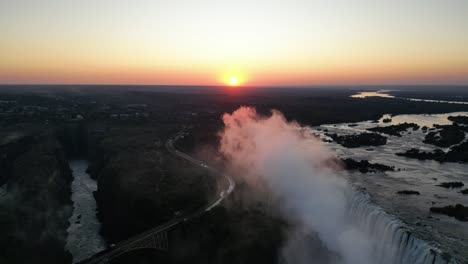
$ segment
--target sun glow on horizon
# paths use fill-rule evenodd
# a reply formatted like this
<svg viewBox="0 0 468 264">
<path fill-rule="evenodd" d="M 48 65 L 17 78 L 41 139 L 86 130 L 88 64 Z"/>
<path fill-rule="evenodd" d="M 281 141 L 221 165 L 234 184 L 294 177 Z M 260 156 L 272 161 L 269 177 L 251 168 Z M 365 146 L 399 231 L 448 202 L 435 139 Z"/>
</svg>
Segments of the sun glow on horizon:
<svg viewBox="0 0 468 264">
<path fill-rule="evenodd" d="M 237 69 L 235 70 L 226 71 L 224 74 L 221 75 L 220 80 L 223 84 L 230 86 L 240 86 L 244 84 L 247 80 L 246 74 L 244 72 Z"/>
<path fill-rule="evenodd" d="M 231 76 L 229 82 L 231 86 L 237 86 L 239 83 L 239 81 L 237 77 L 236 76 L 232 76 L 232 78 Z"/>
<path fill-rule="evenodd" d="M 248 86 L 364 84 L 468 84 L 468 63 L 466 19 L 468 1 L 452 0 L 377 1 L 305 0 L 276 1 L 266 0 L 205 0 L 201 1 L 173 0 L 134 1 L 126 0 L 106 0 L 97 2 L 92 0 L 70 1 L 44 0 L 32 5 L 28 0 L 0 1 L 0 83 L 29 84 L 143 84 Z"/>
</svg>

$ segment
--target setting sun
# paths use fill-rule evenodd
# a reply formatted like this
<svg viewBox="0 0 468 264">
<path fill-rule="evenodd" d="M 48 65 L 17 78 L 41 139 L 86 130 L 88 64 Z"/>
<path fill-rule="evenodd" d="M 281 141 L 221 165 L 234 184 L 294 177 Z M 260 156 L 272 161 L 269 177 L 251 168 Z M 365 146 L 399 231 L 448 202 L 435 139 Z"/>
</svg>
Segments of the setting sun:
<svg viewBox="0 0 468 264">
<path fill-rule="evenodd" d="M 239 80 L 236 76 L 232 76 L 231 78 L 230 76 L 229 83 L 230 85 L 235 86 L 239 84 Z"/>
<path fill-rule="evenodd" d="M 25 0 L 0 0 L 0 83 L 59 84 L 158 84 L 181 85 L 265 86 L 351 85 L 360 84 L 468 84 L 468 63 L 466 17 L 468 1 L 452 0 L 377 1 L 305 0 L 278 1 L 264 0 L 207 0 L 203 1 L 157 0 L 135 3 L 131 0 L 101 1 L 97 5 L 94 0 L 71 1 L 43 0 L 36 6 Z"/>
<path fill-rule="evenodd" d="M 232 86 L 240 86 L 245 84 L 248 79 L 247 76 L 246 72 L 238 69 L 230 69 L 221 74 L 219 78 L 219 81 L 225 85 Z"/>
</svg>

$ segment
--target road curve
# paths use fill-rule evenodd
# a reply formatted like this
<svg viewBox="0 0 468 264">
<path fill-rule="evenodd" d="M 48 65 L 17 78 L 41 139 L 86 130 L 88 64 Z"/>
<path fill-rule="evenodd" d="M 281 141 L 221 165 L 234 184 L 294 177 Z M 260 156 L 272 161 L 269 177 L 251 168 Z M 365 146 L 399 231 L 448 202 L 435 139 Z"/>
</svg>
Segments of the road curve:
<svg viewBox="0 0 468 264">
<path fill-rule="evenodd" d="M 167 149 L 170 153 L 188 161 L 193 164 L 201 167 L 213 173 L 221 176 L 227 181 L 229 185 L 226 189 L 221 191 L 216 199 L 197 211 L 191 213 L 171 220 L 130 238 L 117 244 L 111 248 L 97 254 L 85 260 L 79 262 L 80 264 L 85 263 L 89 264 L 105 262 L 123 253 L 120 249 L 131 246 L 141 240 L 174 227 L 183 222 L 188 221 L 203 214 L 204 213 L 209 211 L 220 204 L 223 200 L 229 196 L 235 188 L 235 182 L 229 175 L 218 170 L 196 159 L 191 156 L 176 149 L 173 145 L 174 142 L 183 136 L 183 131 L 181 131 L 172 138 L 167 141 L 165 145 Z"/>
<path fill-rule="evenodd" d="M 197 166 L 200 166 L 205 169 L 213 173 L 221 176 L 227 180 L 229 184 L 228 188 L 226 190 L 222 190 L 219 195 L 217 199 L 206 206 L 204 208 L 202 211 L 208 211 L 220 204 L 225 198 L 231 194 L 235 187 L 235 183 L 233 179 L 229 175 L 218 170 L 205 164 L 201 161 L 194 158 L 185 153 L 179 151 L 173 146 L 173 142 L 181 137 L 183 132 L 179 132 L 173 139 L 169 139 L 166 143 L 166 147 L 168 151 L 175 155 L 188 161 Z"/>
</svg>

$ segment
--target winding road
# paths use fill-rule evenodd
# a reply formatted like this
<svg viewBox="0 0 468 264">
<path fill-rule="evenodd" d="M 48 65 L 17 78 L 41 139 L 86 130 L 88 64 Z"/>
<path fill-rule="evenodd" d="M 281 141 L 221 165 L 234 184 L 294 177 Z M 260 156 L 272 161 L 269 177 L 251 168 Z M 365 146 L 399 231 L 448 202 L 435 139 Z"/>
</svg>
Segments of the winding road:
<svg viewBox="0 0 468 264">
<path fill-rule="evenodd" d="M 222 177 L 227 181 L 228 185 L 226 189 L 221 191 L 216 199 L 200 209 L 191 213 L 171 220 L 119 243 L 106 250 L 78 263 L 106 263 L 110 260 L 125 252 L 123 249 L 130 248 L 134 245 L 150 237 L 173 228 L 179 224 L 197 217 L 209 211 L 220 204 L 223 200 L 231 194 L 235 188 L 235 182 L 229 175 L 218 170 L 187 154 L 176 149 L 173 144 L 178 139 L 183 137 L 183 131 L 181 131 L 172 138 L 167 141 L 165 145 L 168 151 L 174 155 L 179 157 L 197 166 L 199 166 L 209 171 Z"/>
</svg>

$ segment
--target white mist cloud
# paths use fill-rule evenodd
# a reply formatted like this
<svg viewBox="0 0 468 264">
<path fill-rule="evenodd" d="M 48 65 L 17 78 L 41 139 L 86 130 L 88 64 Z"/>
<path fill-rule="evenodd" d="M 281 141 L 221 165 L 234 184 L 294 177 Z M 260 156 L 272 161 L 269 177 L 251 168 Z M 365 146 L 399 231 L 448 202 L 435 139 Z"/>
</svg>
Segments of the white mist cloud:
<svg viewBox="0 0 468 264">
<path fill-rule="evenodd" d="M 254 108 L 242 107 L 231 114 L 224 114 L 223 119 L 225 127 L 220 133 L 220 150 L 240 177 L 255 190 L 262 190 L 265 185 L 279 202 L 280 212 L 291 223 L 296 225 L 301 234 L 316 234 L 325 247 L 339 256 L 333 263 L 356 264 L 371 264 L 372 244 L 366 236 L 356 228 L 348 218 L 346 194 L 350 191 L 350 187 L 346 180 L 336 175 L 333 168 L 328 165 L 335 156 L 323 145 L 319 139 L 311 135 L 310 131 L 304 130 L 297 122 L 288 122 L 280 112 L 273 110 L 271 116 L 263 117 L 257 114 Z M 282 254 L 287 263 L 329 263 L 309 253 L 307 246 L 302 245 L 298 248 L 298 233 L 290 235 Z"/>
</svg>

